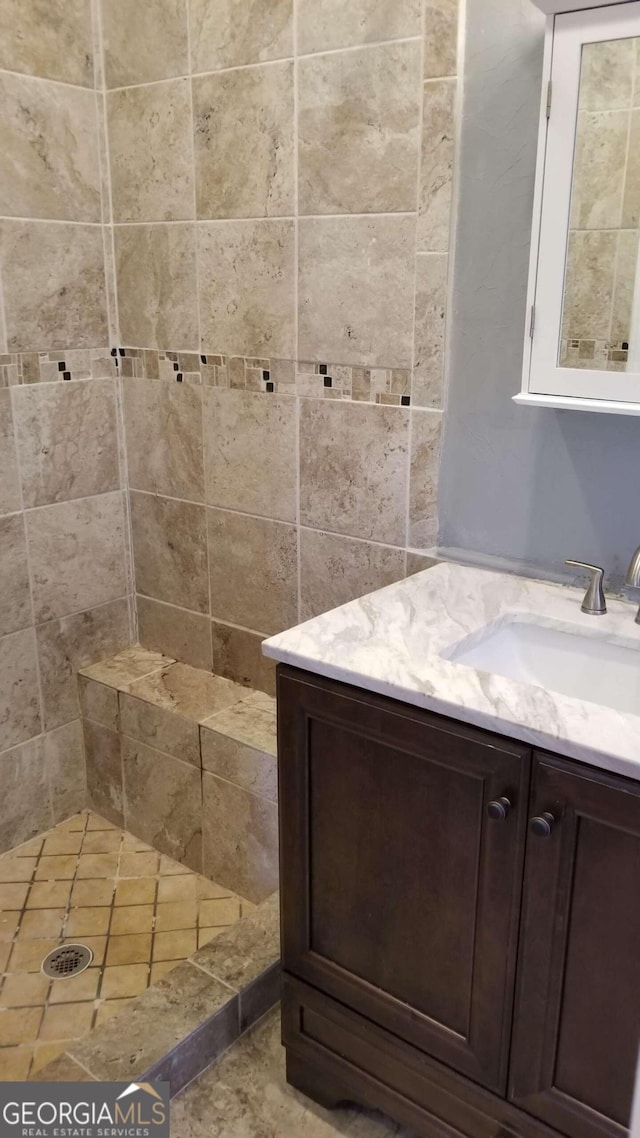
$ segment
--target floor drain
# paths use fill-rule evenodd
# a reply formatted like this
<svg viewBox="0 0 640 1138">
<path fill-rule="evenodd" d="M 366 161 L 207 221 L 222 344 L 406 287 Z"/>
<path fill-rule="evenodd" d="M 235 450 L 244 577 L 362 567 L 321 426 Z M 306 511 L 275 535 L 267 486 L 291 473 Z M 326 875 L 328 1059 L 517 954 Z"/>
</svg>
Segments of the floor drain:
<svg viewBox="0 0 640 1138">
<path fill-rule="evenodd" d="M 87 946 L 79 944 L 69 944 L 57 948 L 48 953 L 42 963 L 41 969 L 44 975 L 53 979 L 72 977 L 82 972 L 88 968 L 93 958 L 93 953 Z"/>
</svg>

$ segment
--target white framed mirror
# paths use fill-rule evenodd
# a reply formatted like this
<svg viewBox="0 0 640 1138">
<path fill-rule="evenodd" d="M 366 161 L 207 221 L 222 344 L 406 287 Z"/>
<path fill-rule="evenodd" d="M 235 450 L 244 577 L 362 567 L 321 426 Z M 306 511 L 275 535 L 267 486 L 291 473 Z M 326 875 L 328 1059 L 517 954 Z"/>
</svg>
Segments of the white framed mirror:
<svg viewBox="0 0 640 1138">
<path fill-rule="evenodd" d="M 640 415 L 640 1 L 626 2 L 617 5 L 550 16 L 547 31 L 544 92 L 538 158 L 529 289 L 529 324 L 525 343 L 523 385 L 516 402 Z"/>
</svg>

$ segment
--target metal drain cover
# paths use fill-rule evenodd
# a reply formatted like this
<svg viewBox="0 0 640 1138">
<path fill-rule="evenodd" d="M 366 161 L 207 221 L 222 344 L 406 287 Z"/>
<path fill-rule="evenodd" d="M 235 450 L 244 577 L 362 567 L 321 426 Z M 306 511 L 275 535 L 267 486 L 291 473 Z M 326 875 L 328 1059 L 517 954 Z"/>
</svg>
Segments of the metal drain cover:
<svg viewBox="0 0 640 1138">
<path fill-rule="evenodd" d="M 93 954 L 90 948 L 81 944 L 66 944 L 50 951 L 42 962 L 41 969 L 44 975 L 53 979 L 68 978 L 79 974 L 88 968 L 93 958 Z"/>
</svg>

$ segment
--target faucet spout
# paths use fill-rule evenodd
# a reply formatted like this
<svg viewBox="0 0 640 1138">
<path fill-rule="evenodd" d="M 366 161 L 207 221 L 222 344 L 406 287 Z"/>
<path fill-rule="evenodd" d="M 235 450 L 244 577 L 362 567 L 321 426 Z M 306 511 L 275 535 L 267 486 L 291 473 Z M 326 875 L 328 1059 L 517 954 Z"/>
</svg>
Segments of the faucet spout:
<svg viewBox="0 0 640 1138">
<path fill-rule="evenodd" d="M 636 550 L 632 557 L 627 572 L 625 584 L 630 587 L 640 587 L 640 545 Z"/>
</svg>

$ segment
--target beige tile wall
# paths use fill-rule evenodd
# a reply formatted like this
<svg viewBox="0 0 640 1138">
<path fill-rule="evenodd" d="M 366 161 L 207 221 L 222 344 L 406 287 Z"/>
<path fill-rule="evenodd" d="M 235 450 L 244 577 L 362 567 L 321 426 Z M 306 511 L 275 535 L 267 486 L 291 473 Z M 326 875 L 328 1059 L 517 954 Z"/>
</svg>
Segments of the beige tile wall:
<svg viewBox="0 0 640 1138">
<path fill-rule="evenodd" d="M 457 0 L 181 0 L 156 0 L 133 17 L 122 0 L 104 0 L 106 95 L 113 203 L 122 364 L 139 627 L 143 644 L 262 687 L 273 683 L 259 652 L 260 639 L 289 624 L 405 575 L 408 550 L 426 551 L 436 543 L 457 59 Z"/>
<path fill-rule="evenodd" d="M 105 232 L 108 204 L 103 130 L 99 131 L 103 94 L 99 55 L 94 49 L 98 28 L 90 0 L 9 0 L 3 6 L 0 39 L 0 529 L 0 850 L 12 847 L 85 805 L 84 755 L 75 680 L 76 667 L 123 648 L 130 640 L 130 573 L 127 554 L 128 517 L 115 363 L 106 345 L 116 341 L 113 279 L 107 285 Z"/>
</svg>

